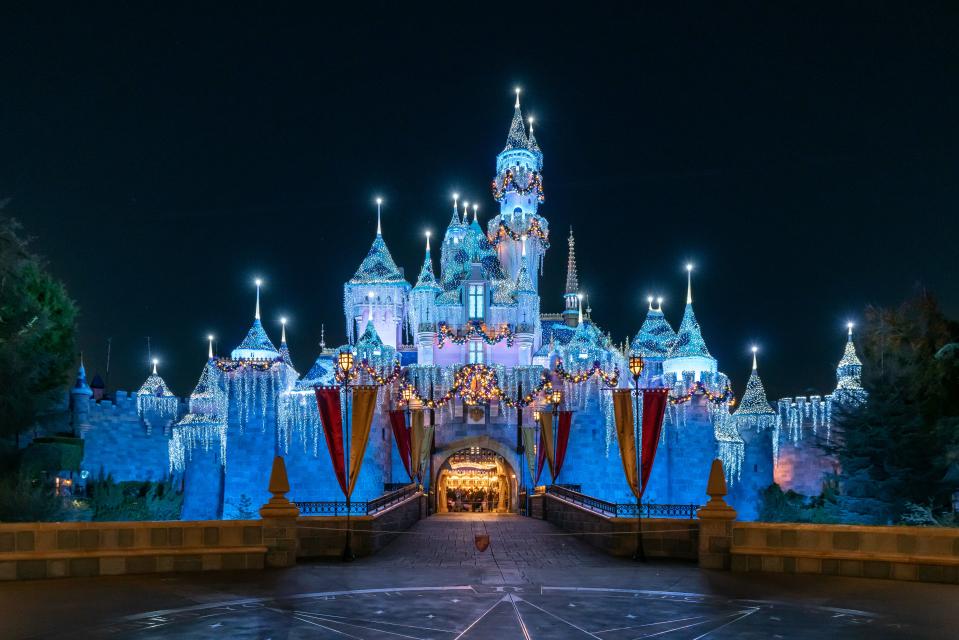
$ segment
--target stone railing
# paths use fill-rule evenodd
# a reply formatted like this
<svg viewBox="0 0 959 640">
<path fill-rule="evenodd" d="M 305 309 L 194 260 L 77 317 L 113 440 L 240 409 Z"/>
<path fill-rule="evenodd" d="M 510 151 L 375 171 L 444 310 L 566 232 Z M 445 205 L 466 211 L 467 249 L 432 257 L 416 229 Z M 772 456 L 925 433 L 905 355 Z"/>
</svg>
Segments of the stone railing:
<svg viewBox="0 0 959 640">
<path fill-rule="evenodd" d="M 653 558 L 669 558 L 689 560 L 696 560 L 698 556 L 699 522 L 695 520 L 671 518 L 637 519 L 635 515 L 635 504 L 632 517 L 620 517 L 617 513 L 617 505 L 559 487 L 549 486 L 545 494 L 533 497 L 533 517 L 541 517 L 567 532 L 574 533 L 582 540 L 612 555 L 620 557 L 630 557 L 636 553 L 640 526 L 645 556 Z"/>
<path fill-rule="evenodd" d="M 419 491 L 416 484 L 404 484 L 379 497 L 369 501 L 351 501 L 349 508 L 350 515 L 373 515 L 391 506 L 407 499 Z M 301 515 L 318 516 L 345 516 L 347 512 L 347 506 L 345 501 L 299 501 L 295 503 Z"/>
<path fill-rule="evenodd" d="M 959 584 L 959 528 L 886 527 L 778 523 L 735 523 L 731 550 L 732 570 L 783 573 L 801 573 L 951 583 Z"/>
<path fill-rule="evenodd" d="M 266 552 L 261 521 L 238 521 L 153 522 L 89 522 L 0 524 L 0 580 L 9 580 L 167 572 L 264 568 Z"/>
<path fill-rule="evenodd" d="M 645 503 L 638 505 L 634 503 L 615 503 L 602 500 L 582 493 L 579 489 L 579 485 L 551 485 L 546 488 L 546 492 L 590 510 L 611 517 L 635 518 L 638 510 L 642 518 L 682 518 L 693 519 L 701 506 L 693 504 L 667 504 Z"/>
</svg>

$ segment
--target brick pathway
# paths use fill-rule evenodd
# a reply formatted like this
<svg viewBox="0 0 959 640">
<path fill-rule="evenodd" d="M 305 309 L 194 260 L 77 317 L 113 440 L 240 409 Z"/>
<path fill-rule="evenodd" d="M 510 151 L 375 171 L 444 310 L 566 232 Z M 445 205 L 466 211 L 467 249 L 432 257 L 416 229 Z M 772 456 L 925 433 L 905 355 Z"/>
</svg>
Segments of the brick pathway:
<svg viewBox="0 0 959 640">
<path fill-rule="evenodd" d="M 623 561 L 611 558 L 572 536 L 567 535 L 547 522 L 511 514 L 456 513 L 435 515 L 421 521 L 376 556 L 376 563 L 408 567 L 477 567 L 493 573 L 499 572 L 506 583 L 515 580 L 526 581 L 523 570 L 586 566 L 609 566 Z M 474 536 L 478 534 L 489 534 L 490 546 L 485 552 L 477 550 Z"/>
</svg>

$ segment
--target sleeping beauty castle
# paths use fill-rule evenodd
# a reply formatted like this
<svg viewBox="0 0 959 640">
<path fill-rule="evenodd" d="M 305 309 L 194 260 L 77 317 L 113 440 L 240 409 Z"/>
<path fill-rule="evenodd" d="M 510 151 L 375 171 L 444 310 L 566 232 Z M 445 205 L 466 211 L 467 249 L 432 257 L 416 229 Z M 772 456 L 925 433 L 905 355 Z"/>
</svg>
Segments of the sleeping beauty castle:
<svg viewBox="0 0 959 640">
<path fill-rule="evenodd" d="M 830 438 L 831 413 L 838 404 L 865 401 L 851 328 L 837 371 L 837 389 L 821 396 L 785 398 L 771 405 L 763 387 L 755 354 L 747 386 L 739 397 L 707 347 L 693 304 L 692 265 L 687 268 L 685 308 L 676 331 L 667 319 L 660 300 L 650 299 L 646 319 L 636 318 L 638 332 L 630 344 L 616 345 L 584 306 L 579 285 L 573 233 L 563 237 L 568 252 L 564 292 L 540 292 L 544 255 L 558 243 L 545 215 L 544 156 L 530 121 L 524 121 L 518 94 L 504 148 L 496 157 L 491 197 L 500 205 L 496 216 L 481 224 L 477 210 L 455 198 L 443 238 L 428 239 L 415 282 L 409 282 L 390 254 L 379 218 L 369 251 L 342 289 L 347 345 L 322 349 L 305 373 L 298 372 L 287 344 L 285 323 L 277 346 L 262 325 L 259 281 L 251 327 L 228 357 L 216 357 L 211 343 L 196 386 L 186 399 L 173 394 L 155 368 L 138 391 L 99 400 L 82 367 L 71 393 L 71 419 L 85 441 L 82 468 L 87 475 L 110 474 L 117 480 L 155 480 L 171 475 L 184 489 L 183 519 L 250 517 L 249 507 L 268 500 L 265 483 L 275 454 L 285 457 L 294 502 L 344 500 L 333 470 L 315 389 L 344 383 L 376 388 L 375 410 L 352 500 L 372 500 L 391 487 L 412 481 L 391 422 L 391 411 L 410 409 L 432 427 L 416 480 L 428 487 L 433 510 L 472 509 L 515 511 L 524 490 L 550 482 L 574 486 L 583 493 L 612 502 L 634 502 L 618 450 L 611 388 L 632 386 L 628 360 L 637 354 L 645 361 L 638 386 L 669 389 L 662 432 L 644 501 L 661 504 L 700 504 L 704 498 L 704 479 L 713 459 L 722 459 L 730 488 L 729 500 L 744 520 L 757 517 L 760 491 L 774 482 L 813 495 L 834 465 L 817 444 Z M 532 454 L 537 441 L 529 436 L 540 415 L 555 411 L 572 412 L 568 443 L 563 463 L 540 472 Z M 346 376 L 339 367 L 340 353 L 352 353 L 353 368 Z"/>
</svg>

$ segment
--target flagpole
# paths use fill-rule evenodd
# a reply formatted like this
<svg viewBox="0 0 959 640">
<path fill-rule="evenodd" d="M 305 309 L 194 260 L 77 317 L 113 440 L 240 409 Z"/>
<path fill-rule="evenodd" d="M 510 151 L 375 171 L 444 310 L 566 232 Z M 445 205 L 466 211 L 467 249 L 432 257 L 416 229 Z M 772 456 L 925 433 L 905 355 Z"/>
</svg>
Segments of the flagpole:
<svg viewBox="0 0 959 640">
<path fill-rule="evenodd" d="M 355 560 L 355 555 L 351 547 L 351 496 L 350 477 L 351 473 L 350 456 L 350 376 L 353 365 L 353 355 L 351 351 L 340 351 L 338 363 L 344 375 L 344 379 L 342 383 L 345 407 L 344 426 L 344 439 L 346 486 L 346 529 L 345 544 L 342 554 L 342 561 L 347 562 Z"/>
</svg>

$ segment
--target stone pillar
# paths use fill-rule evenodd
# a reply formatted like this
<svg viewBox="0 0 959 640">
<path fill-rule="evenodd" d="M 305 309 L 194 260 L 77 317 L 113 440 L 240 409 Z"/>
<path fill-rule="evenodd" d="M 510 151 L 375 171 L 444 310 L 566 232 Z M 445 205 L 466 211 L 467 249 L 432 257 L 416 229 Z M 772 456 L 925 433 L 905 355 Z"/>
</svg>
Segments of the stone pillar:
<svg viewBox="0 0 959 640">
<path fill-rule="evenodd" d="M 722 463 L 718 458 L 712 462 L 706 492 L 710 497 L 709 502 L 697 512 L 700 523 L 699 538 L 699 567 L 706 569 L 716 569 L 729 570 L 731 563 L 731 548 L 733 523 L 736 518 L 736 511 L 723 500 L 727 490 Z"/>
<path fill-rule="evenodd" d="M 274 459 L 268 489 L 274 496 L 258 510 L 262 519 L 263 535 L 263 542 L 267 548 L 266 567 L 287 567 L 295 565 L 298 541 L 296 526 L 299 509 L 284 496 L 290 489 L 284 459 L 277 455 Z"/>
</svg>

